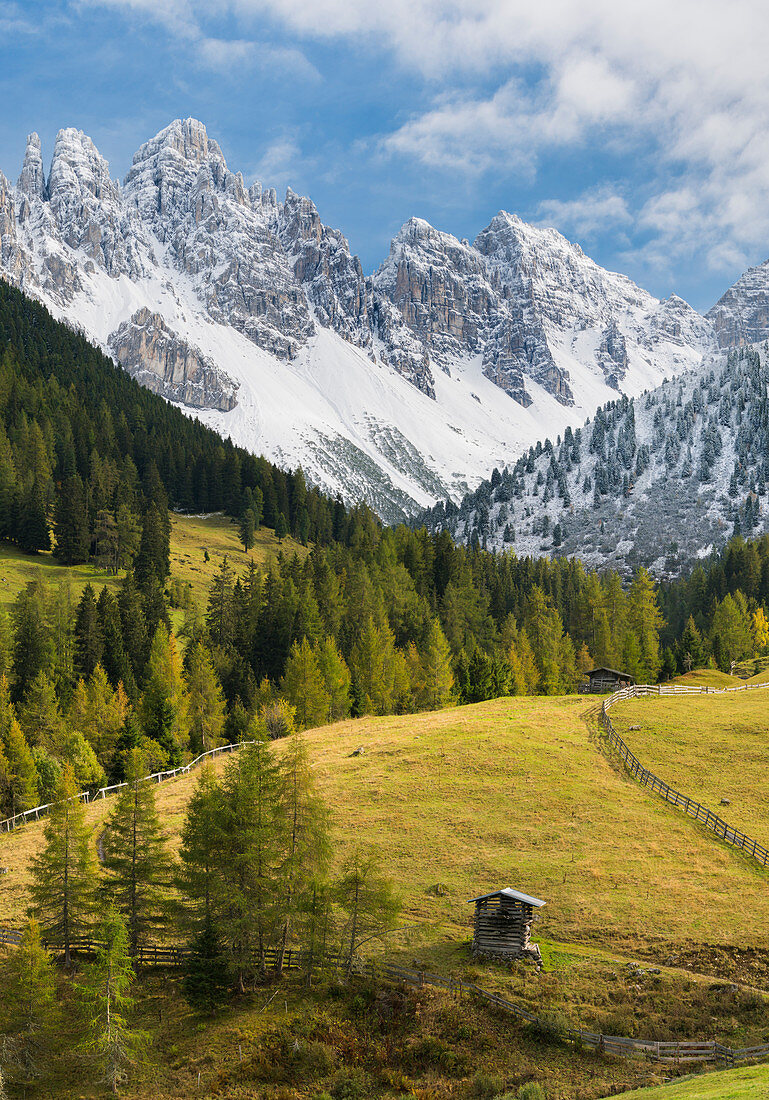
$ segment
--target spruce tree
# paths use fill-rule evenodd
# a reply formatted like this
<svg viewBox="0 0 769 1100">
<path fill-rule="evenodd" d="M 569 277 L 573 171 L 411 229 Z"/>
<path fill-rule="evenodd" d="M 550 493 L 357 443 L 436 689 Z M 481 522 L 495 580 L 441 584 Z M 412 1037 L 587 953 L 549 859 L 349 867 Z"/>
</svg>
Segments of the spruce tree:
<svg viewBox="0 0 769 1100">
<path fill-rule="evenodd" d="M 136 583 L 140 590 L 147 592 L 154 582 L 163 585 L 170 569 L 170 523 L 157 504 L 151 503 L 144 515 L 139 548 L 134 561 L 134 572 Z"/>
<path fill-rule="evenodd" d="M 19 721 L 29 744 L 33 746 L 38 746 L 57 757 L 62 756 L 64 733 L 63 720 L 60 711 L 53 682 L 45 672 L 40 671 L 32 682 L 19 709 Z"/>
<path fill-rule="evenodd" d="M 275 536 L 280 542 L 288 535 L 289 531 L 287 522 L 284 513 L 280 512 L 277 516 L 275 524 Z"/>
<path fill-rule="evenodd" d="M 14 631 L 14 645 L 12 670 L 13 696 L 17 702 L 23 698 L 29 686 L 40 671 L 50 671 L 54 660 L 54 646 L 47 620 L 45 590 L 42 582 L 32 581 L 17 596 L 12 612 Z"/>
<path fill-rule="evenodd" d="M 24 1092 L 49 1073 L 51 1065 L 51 1045 L 57 1021 L 54 972 L 50 956 L 43 946 L 38 922 L 32 917 L 26 925 L 19 945 L 12 953 L 2 971 L 3 1003 L 7 1013 L 6 1024 L 7 1032 L 4 1069 L 8 1082 L 20 1085 Z"/>
<path fill-rule="evenodd" d="M 130 1015 L 135 1003 L 130 991 L 135 978 L 129 947 L 129 937 L 125 922 L 115 907 L 109 904 L 96 932 L 100 945 L 94 964 L 85 971 L 76 988 L 85 1034 L 80 1049 L 95 1062 L 100 1072 L 100 1080 L 115 1095 L 128 1078 L 128 1072 L 135 1064 L 147 1042 L 147 1036 L 130 1024 Z"/>
<path fill-rule="evenodd" d="M 104 643 L 94 590 L 89 582 L 84 590 L 77 608 L 75 624 L 74 669 L 76 675 L 88 679 L 102 659 Z"/>
<path fill-rule="evenodd" d="M 190 647 L 186 679 L 188 702 L 188 712 L 189 736 L 191 751 L 196 755 L 214 748 L 221 744 L 225 718 L 225 705 L 221 687 L 208 652 L 200 641 Z"/>
<path fill-rule="evenodd" d="M 88 512 L 82 480 L 75 474 L 64 479 L 58 498 L 54 530 L 56 542 L 55 555 L 63 565 L 74 565 L 89 561 L 90 533 Z"/>
<path fill-rule="evenodd" d="M 146 682 L 139 713 L 145 736 L 159 743 L 167 753 L 171 764 L 178 765 L 189 746 L 189 701 L 182 673 L 182 665 L 174 635 L 164 626 L 160 624 L 154 635 L 146 670 Z"/>
<path fill-rule="evenodd" d="M 103 844 L 105 880 L 102 890 L 104 896 L 112 900 L 126 921 L 131 956 L 135 956 L 140 948 L 150 942 L 152 935 L 165 926 L 167 917 L 169 876 L 165 839 L 156 810 L 154 784 L 145 781 L 146 769 L 141 752 L 134 748 L 129 755 L 126 767 L 126 788 L 121 791 L 108 821 Z"/>
<path fill-rule="evenodd" d="M 377 855 L 373 850 L 365 851 L 357 847 L 345 861 L 340 878 L 335 887 L 335 899 L 344 912 L 345 920 L 342 930 L 342 953 L 349 976 L 358 951 L 364 942 L 382 936 L 396 926 L 401 904 L 391 880 L 386 877 L 381 868 Z"/>
<path fill-rule="evenodd" d="M 5 775 L 3 796 L 4 800 L 4 812 L 11 816 L 21 813 L 39 804 L 39 784 L 33 756 L 13 711 L 7 691 L 3 690 L 4 678 L 0 685 L 0 746 L 3 751 L 6 771 Z"/>
<path fill-rule="evenodd" d="M 634 575 L 628 596 L 628 625 L 634 632 L 637 639 L 641 657 L 640 671 L 643 679 L 656 681 L 660 666 L 659 638 L 663 620 L 657 601 L 656 586 L 651 576 L 645 568 L 640 567 Z"/>
<path fill-rule="evenodd" d="M 219 911 L 224 895 L 222 884 L 225 870 L 222 853 L 226 842 L 221 823 L 223 816 L 222 792 L 212 765 L 206 762 L 201 769 L 197 782 L 187 806 L 181 837 L 178 885 L 189 901 L 185 912 L 191 915 L 193 924 L 200 930 L 203 922 Z"/>
<path fill-rule="evenodd" d="M 296 709 L 297 720 L 300 730 L 323 724 L 328 714 L 331 701 L 316 653 L 305 636 L 301 643 L 295 642 L 291 647 L 281 685 L 281 690 L 287 699 Z"/>
<path fill-rule="evenodd" d="M 317 648 L 317 660 L 323 679 L 325 689 L 329 699 L 326 721 L 333 722 L 349 717 L 351 706 L 351 679 L 349 670 L 332 637 L 327 636 Z"/>
<path fill-rule="evenodd" d="M 452 699 L 454 681 L 450 648 L 437 619 L 432 619 L 421 657 L 421 679 L 418 698 L 419 705 L 431 710 L 439 709 L 448 705 Z"/>
<path fill-rule="evenodd" d="M 70 966 L 72 941 L 90 932 L 93 913 L 96 867 L 90 832 L 85 819 L 85 806 L 78 798 L 78 787 L 72 767 L 68 763 L 63 770 L 54 801 L 51 805 L 44 831 L 45 847 L 32 861 L 32 877 L 30 913 L 38 919 L 47 936 L 54 938 L 63 945 L 65 966 Z"/>
<path fill-rule="evenodd" d="M 251 508 L 247 508 L 243 513 L 240 519 L 239 528 L 239 536 L 244 548 L 244 552 L 247 553 L 253 547 L 255 539 L 256 521 L 254 513 Z"/>
<path fill-rule="evenodd" d="M 213 1016 L 217 1008 L 227 1000 L 229 988 L 226 964 L 223 948 L 211 917 L 207 915 L 204 919 L 203 927 L 190 944 L 190 954 L 186 963 L 183 984 L 184 997 L 191 1005 Z"/>
<path fill-rule="evenodd" d="M 322 878 L 327 868 L 331 849 L 328 828 L 328 813 L 316 791 L 306 744 L 300 733 L 293 733 L 280 760 L 281 786 L 281 806 L 286 828 L 286 849 L 280 872 L 280 903 L 282 910 L 282 922 L 278 971 L 282 969 L 285 950 L 290 944 L 305 904 L 308 884 Z"/>
<path fill-rule="evenodd" d="M 214 920 L 241 990 L 254 973 L 254 958 L 259 974 L 266 970 L 266 952 L 277 944 L 281 925 L 281 868 L 286 846 L 286 824 L 281 811 L 281 775 L 268 745 L 260 739 L 255 728 L 256 742 L 242 750 L 228 765 L 222 785 L 222 811 L 220 817 L 221 871 L 224 881 Z"/>
</svg>

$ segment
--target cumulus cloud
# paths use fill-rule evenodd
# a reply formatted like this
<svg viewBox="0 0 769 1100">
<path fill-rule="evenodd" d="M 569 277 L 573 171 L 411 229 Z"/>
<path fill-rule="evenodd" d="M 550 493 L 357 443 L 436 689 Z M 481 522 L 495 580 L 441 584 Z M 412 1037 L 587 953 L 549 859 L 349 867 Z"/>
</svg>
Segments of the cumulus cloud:
<svg viewBox="0 0 769 1100">
<path fill-rule="evenodd" d="M 411 115 L 379 139 L 380 152 L 476 179 L 491 171 L 533 176 L 542 160 L 554 152 L 607 149 L 626 155 L 628 180 L 643 179 L 644 197 L 627 207 L 649 239 L 644 244 L 648 255 L 702 254 L 717 267 L 769 240 L 769 78 L 765 44 L 769 39 L 769 6 L 762 0 L 591 0 L 431 0 L 395 0 L 370 6 L 343 0 L 90 0 L 160 19 L 203 42 L 209 20 L 222 15 L 238 27 L 238 41 L 228 47 L 237 52 L 240 42 L 256 42 L 266 21 L 300 41 L 339 39 L 351 46 L 389 52 L 396 65 L 422 79 L 424 90 Z M 596 193 L 564 205 L 543 203 L 543 215 L 574 226 L 597 225 L 601 215 L 617 217 L 621 207 Z M 222 43 L 200 47 L 214 58 L 227 52 Z"/>
<path fill-rule="evenodd" d="M 570 200 L 546 200 L 540 203 L 537 210 L 538 222 L 545 226 L 555 226 L 563 231 L 567 231 L 579 238 L 585 238 L 610 229 L 627 228 L 634 219 L 624 196 L 610 186 L 596 188 Z"/>
</svg>

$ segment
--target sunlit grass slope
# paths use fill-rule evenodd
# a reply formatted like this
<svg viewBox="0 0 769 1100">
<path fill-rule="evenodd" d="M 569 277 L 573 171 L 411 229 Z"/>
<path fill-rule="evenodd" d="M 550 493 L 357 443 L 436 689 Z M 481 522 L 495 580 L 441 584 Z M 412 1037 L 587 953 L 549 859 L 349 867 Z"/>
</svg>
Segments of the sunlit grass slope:
<svg viewBox="0 0 769 1100">
<path fill-rule="evenodd" d="M 172 527 L 170 551 L 171 577 L 192 585 L 193 594 L 200 604 L 205 604 L 210 583 L 225 554 L 236 573 L 245 572 L 251 558 L 259 566 L 263 566 L 280 552 L 306 554 L 308 549 L 288 537 L 279 542 L 271 529 L 261 528 L 256 534 L 255 544 L 246 555 L 239 539 L 237 527 L 228 517 L 218 514 L 199 517 L 171 514 Z M 20 589 L 36 576 L 43 576 L 50 584 L 57 584 L 69 575 L 74 592 L 79 594 L 89 581 L 99 591 L 104 585 L 116 592 L 121 577 L 116 577 L 90 564 L 64 568 L 49 552 L 28 556 L 10 543 L 0 543 L 0 605 L 10 607 Z"/>
<path fill-rule="evenodd" d="M 720 688 L 743 686 L 745 681 L 737 677 L 732 676 L 717 669 L 704 668 L 694 670 L 676 677 L 669 682 L 673 685 L 692 686 L 701 687 L 706 686 Z"/>
<path fill-rule="evenodd" d="M 623 1100 L 765 1100 L 769 1095 L 769 1066 L 762 1066 L 743 1067 L 705 1074 L 699 1077 L 680 1079 L 662 1087 L 650 1089 L 646 1088 L 623 1093 Z"/>
<path fill-rule="evenodd" d="M 547 901 L 538 935 L 633 948 L 655 938 L 769 946 L 769 893 L 765 874 L 685 817 L 641 789 L 599 751 L 584 718 L 588 703 L 582 698 L 511 698 L 435 713 L 349 721 L 307 733 L 317 784 L 331 809 L 338 859 L 356 843 L 375 844 L 405 899 L 405 920 L 435 925 L 442 938 L 466 939 L 471 908 L 466 899 L 504 885 L 517 886 Z M 0 839 L 0 864 L 8 868 L 0 898 L 0 921 L 18 921 L 24 904 L 28 861 L 41 842 L 41 823 Z M 157 789 L 162 818 L 175 838 L 194 777 L 167 782 Z M 95 830 L 109 810 L 109 801 L 89 808 Z M 714 899 L 739 897 L 739 904 L 714 904 Z"/>
<path fill-rule="evenodd" d="M 611 708 L 612 721 L 631 749 L 648 768 L 672 786 L 706 805 L 736 827 L 769 846 L 769 791 L 766 786 L 769 763 L 769 689 L 734 694 L 652 698 L 622 702 Z M 721 798 L 728 800 L 729 805 L 721 806 Z"/>
</svg>

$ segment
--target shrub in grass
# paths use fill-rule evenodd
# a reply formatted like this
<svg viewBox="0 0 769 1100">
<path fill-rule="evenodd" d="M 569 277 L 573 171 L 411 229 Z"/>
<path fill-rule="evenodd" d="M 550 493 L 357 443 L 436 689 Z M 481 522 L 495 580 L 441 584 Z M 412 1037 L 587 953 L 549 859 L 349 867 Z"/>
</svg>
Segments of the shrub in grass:
<svg viewBox="0 0 769 1100">
<path fill-rule="evenodd" d="M 504 1082 L 504 1078 L 498 1075 L 479 1073 L 473 1079 L 470 1093 L 474 1100 L 494 1100 L 502 1095 L 505 1086 Z"/>
</svg>

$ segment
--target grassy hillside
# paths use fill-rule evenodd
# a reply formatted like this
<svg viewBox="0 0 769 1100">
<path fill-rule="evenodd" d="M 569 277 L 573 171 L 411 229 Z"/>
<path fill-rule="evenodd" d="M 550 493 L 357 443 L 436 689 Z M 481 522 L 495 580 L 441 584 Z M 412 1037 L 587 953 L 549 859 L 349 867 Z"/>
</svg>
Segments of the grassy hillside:
<svg viewBox="0 0 769 1100">
<path fill-rule="evenodd" d="M 769 761 L 769 694 L 769 689 L 732 695 L 651 698 L 623 702 L 612 708 L 612 722 L 634 752 L 648 768 L 674 787 L 701 801 L 743 831 L 769 846 L 769 801 L 767 797 L 766 778 Z M 728 800 L 729 805 L 721 806 L 721 798 Z"/>
<path fill-rule="evenodd" d="M 719 688 L 743 686 L 745 682 L 738 677 L 732 676 L 717 669 L 703 668 L 705 669 L 696 669 L 674 678 L 669 682 L 673 685 L 693 686 L 702 687 L 706 686 Z"/>
<path fill-rule="evenodd" d="M 356 843 L 375 844 L 404 897 L 403 928 L 384 947 L 389 956 L 482 983 L 555 1018 L 610 1033 L 662 1039 L 716 1037 L 736 1047 L 756 1042 L 769 1032 L 769 1004 L 732 980 L 765 986 L 769 959 L 769 895 L 766 874 L 631 781 L 602 754 L 596 742 L 594 712 L 582 697 L 505 699 L 436 713 L 349 721 L 307 732 L 318 787 L 332 810 L 338 860 Z M 359 1095 L 394 1096 L 410 1088 L 423 1097 L 493 1095 L 472 1090 L 481 1071 L 514 1088 L 533 1075 L 546 1083 L 552 1097 L 587 1100 L 660 1079 L 660 1067 L 602 1059 L 564 1047 L 545 1046 L 514 1022 L 427 991 L 417 1005 L 407 993 L 408 1015 L 395 1040 L 376 1038 L 383 1023 L 360 1031 L 361 1005 L 389 1004 L 389 993 L 309 998 L 289 986 L 268 1012 L 262 1011 L 272 992 L 239 1002 L 213 1025 L 199 1023 L 178 998 L 175 981 L 148 976 L 141 986 L 140 1013 L 155 1036 L 152 1073 L 132 1095 L 160 1097 L 189 1095 L 198 1068 L 203 1073 L 203 1095 L 310 1097 L 329 1090 L 352 1065 L 371 1083 Z M 543 946 L 544 971 L 475 963 L 469 955 L 469 898 L 481 891 L 508 884 L 523 887 L 548 901 L 534 935 Z M 25 908 L 29 859 L 42 843 L 41 822 L 0 838 L 0 865 L 7 868 L 0 897 L 0 923 L 19 924 Z M 174 843 L 195 777 L 185 777 L 156 788 L 161 817 Z M 332 1050 L 316 1053 L 325 1070 L 303 1070 L 291 1060 L 297 1035 L 300 1043 L 326 1042 Z M 95 839 L 112 804 L 109 800 L 88 807 Z M 747 693 L 731 698 L 735 722 L 747 720 L 739 709 L 755 697 Z M 631 957 L 652 960 L 662 967 L 628 966 Z M 739 905 L 713 905 L 713 898 L 740 897 Z M 690 1093 L 704 1100 L 739 1093 Z M 232 1055 L 241 1043 L 244 1063 Z M 155 1023 L 161 1000 L 163 1024 Z"/>
<path fill-rule="evenodd" d="M 509 698 L 441 712 L 349 721 L 307 733 L 319 787 L 332 810 L 340 857 L 353 843 L 376 843 L 404 894 L 408 918 L 436 927 L 438 936 L 453 944 L 467 939 L 470 910 L 467 899 L 496 886 L 515 885 L 547 900 L 539 934 L 556 939 L 627 946 L 646 945 L 651 936 L 674 942 L 686 939 L 723 944 L 750 943 L 769 950 L 769 898 L 765 874 L 687 819 L 638 787 L 597 750 L 584 698 Z M 41 840 L 42 823 L 1 839 L 2 863 L 9 868 L 0 898 L 0 921 L 18 919 L 23 898 L 27 859 Z M 158 787 L 158 800 L 170 833 L 175 836 L 193 780 L 190 776 Z M 727 700 L 732 718 L 724 717 L 724 738 L 731 738 L 729 720 L 742 730 L 754 722 L 755 696 L 747 693 Z M 653 700 L 639 703 L 631 723 L 650 715 L 664 719 L 663 709 Z M 95 828 L 109 811 L 109 801 L 89 808 Z M 740 896 L 740 905 L 726 909 L 712 904 L 713 897 Z M 678 707 L 699 700 L 663 701 Z M 697 747 L 692 723 L 690 758 Z"/>
<path fill-rule="evenodd" d="M 170 549 L 171 577 L 191 585 L 194 598 L 203 606 L 207 598 L 209 585 L 225 554 L 236 571 L 244 572 L 251 557 L 257 565 L 263 565 L 281 552 L 306 554 L 308 549 L 288 536 L 279 543 L 271 529 L 262 528 L 257 532 L 255 545 L 248 554 L 244 553 L 235 525 L 226 516 L 219 514 L 197 517 L 171 513 L 172 527 Z M 70 578 L 73 588 L 78 594 L 89 582 L 99 591 L 104 584 L 116 591 L 120 579 L 90 564 L 64 568 L 50 553 L 26 554 L 10 543 L 0 543 L 0 605 L 10 608 L 20 589 L 37 575 L 41 575 L 52 584 L 57 584 L 66 577 Z"/>
<path fill-rule="evenodd" d="M 623 1094 L 625 1100 L 765 1100 L 769 1095 L 769 1066 L 764 1065 L 720 1071 L 697 1077 L 681 1079 L 659 1088 L 636 1090 Z"/>
</svg>

